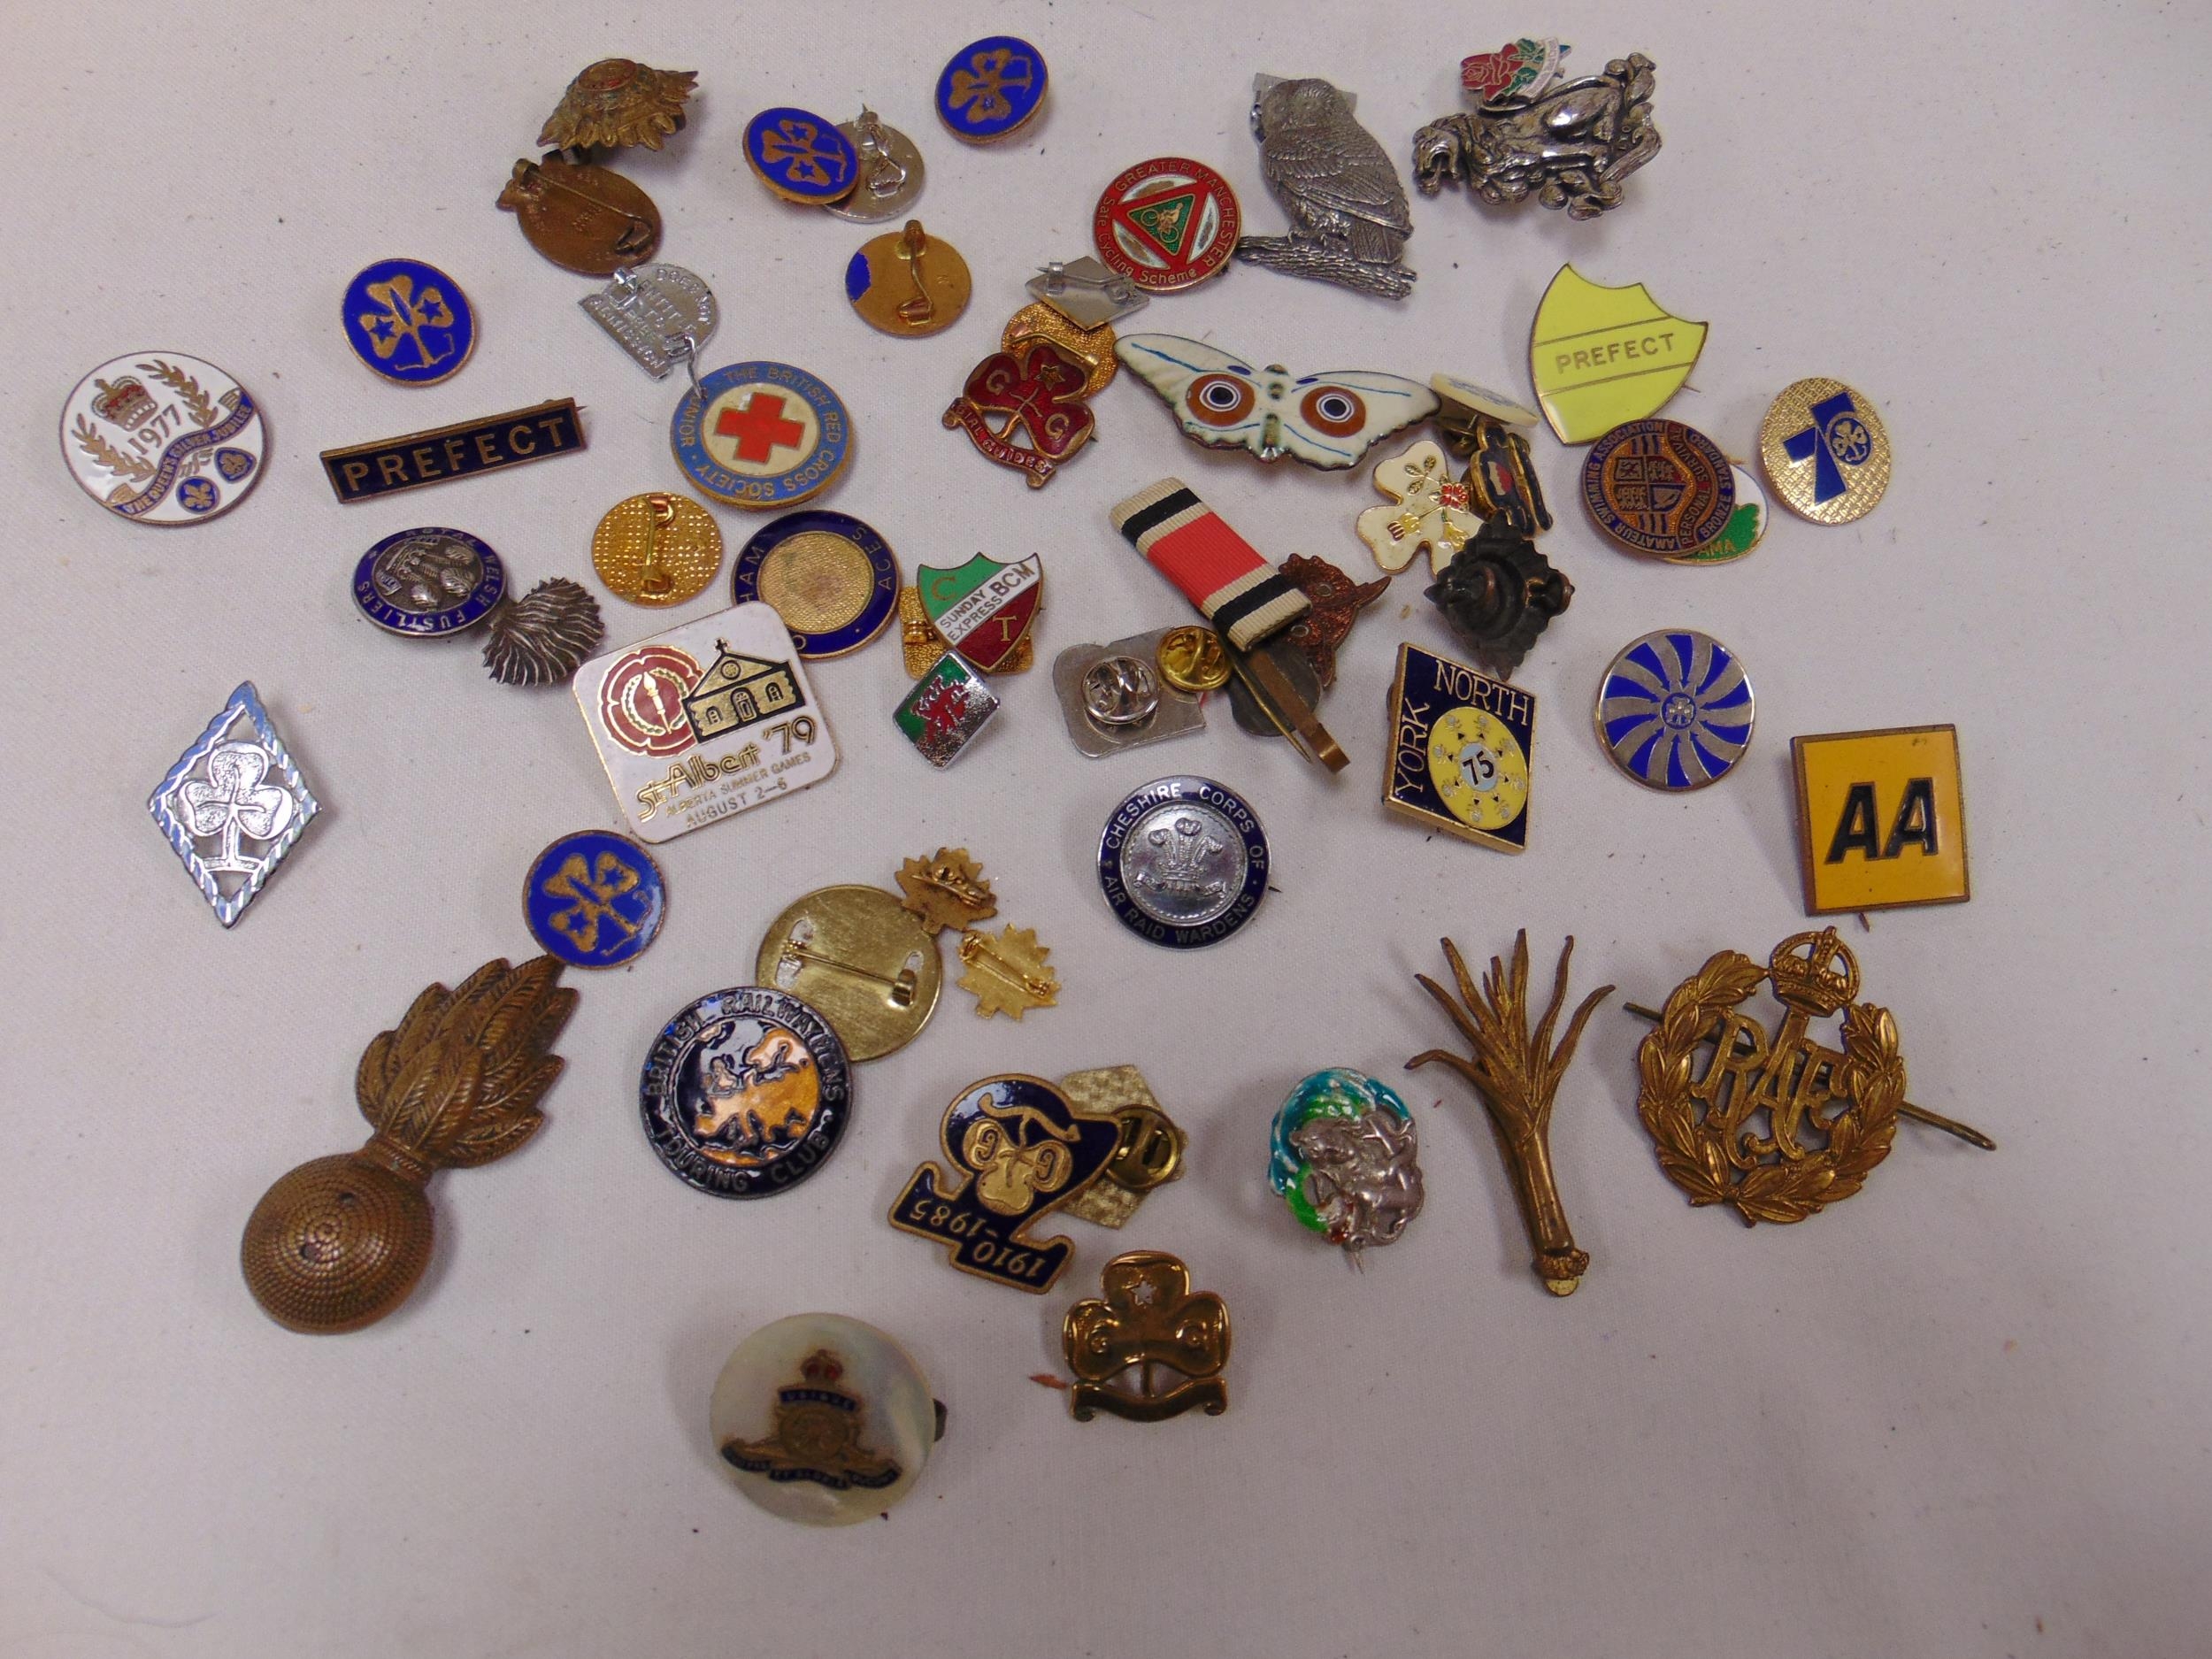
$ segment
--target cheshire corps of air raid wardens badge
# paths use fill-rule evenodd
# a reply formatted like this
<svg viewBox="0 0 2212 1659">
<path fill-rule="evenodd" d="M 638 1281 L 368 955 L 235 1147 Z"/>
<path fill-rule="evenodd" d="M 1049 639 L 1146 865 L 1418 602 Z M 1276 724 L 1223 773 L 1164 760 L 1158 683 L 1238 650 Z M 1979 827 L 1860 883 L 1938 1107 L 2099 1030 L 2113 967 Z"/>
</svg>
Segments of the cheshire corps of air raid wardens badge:
<svg viewBox="0 0 2212 1659">
<path fill-rule="evenodd" d="M 588 662 L 575 673 L 574 693 L 617 798 L 634 832 L 645 841 L 657 843 L 802 789 L 829 777 L 837 763 L 836 745 L 814 699 L 788 632 L 772 607 L 757 603 L 733 607 Z"/>
<path fill-rule="evenodd" d="M 257 481 L 268 438 L 257 405 L 242 387 L 210 363 L 171 351 L 120 357 L 92 371 L 73 390 L 62 413 L 61 440 L 65 460 L 79 486 L 107 511 L 130 521 L 163 526 L 187 525 L 213 518 L 236 505 Z"/>
<path fill-rule="evenodd" d="M 1039 1240 L 1031 1235 L 1035 1224 L 1077 1196 L 1103 1171 L 1121 1143 L 1124 1128 L 1115 1117 L 1080 1110 L 1058 1087 L 1041 1078 L 1016 1074 L 990 1077 L 969 1087 L 948 1107 L 941 1128 L 941 1142 L 951 1175 L 933 1162 L 918 1166 L 888 1215 L 893 1227 L 949 1245 L 954 1267 L 1036 1294 L 1048 1290 L 1068 1263 L 1073 1246 L 1066 1237 Z"/>
<path fill-rule="evenodd" d="M 1960 764 L 1955 727 L 1940 726 L 1796 737 L 1792 745 L 1806 908 L 1813 915 L 1965 901 L 1970 895 Z"/>
<path fill-rule="evenodd" d="M 1532 694 L 1406 642 L 1402 647 L 1391 697 L 1392 746 L 1383 799 L 1388 810 L 1450 834 L 1516 853 L 1526 848 L 1534 708 Z"/>
</svg>

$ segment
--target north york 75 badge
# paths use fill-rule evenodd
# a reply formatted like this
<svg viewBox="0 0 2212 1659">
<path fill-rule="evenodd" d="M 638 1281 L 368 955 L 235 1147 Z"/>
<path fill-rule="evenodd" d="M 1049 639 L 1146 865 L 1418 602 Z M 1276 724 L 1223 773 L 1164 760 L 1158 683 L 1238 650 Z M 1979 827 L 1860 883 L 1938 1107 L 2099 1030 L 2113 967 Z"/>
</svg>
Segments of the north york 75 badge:
<svg viewBox="0 0 2212 1659">
<path fill-rule="evenodd" d="M 757 602 L 741 604 L 587 662 L 574 675 L 575 695 L 625 817 L 641 839 L 657 843 L 821 781 L 836 768 L 837 749 L 787 630 L 772 606 Z"/>
<path fill-rule="evenodd" d="M 1386 810 L 1445 833 L 1514 853 L 1526 848 L 1535 698 L 1521 688 L 1403 642 L 1390 703 L 1393 741 L 1383 798 Z"/>
</svg>

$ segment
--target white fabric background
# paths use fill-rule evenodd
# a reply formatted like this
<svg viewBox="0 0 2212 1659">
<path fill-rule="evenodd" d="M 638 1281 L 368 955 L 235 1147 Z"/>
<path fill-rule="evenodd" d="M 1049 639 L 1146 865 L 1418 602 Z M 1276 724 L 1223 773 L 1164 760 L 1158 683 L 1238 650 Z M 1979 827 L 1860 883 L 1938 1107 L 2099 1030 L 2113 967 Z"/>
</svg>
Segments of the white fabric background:
<svg viewBox="0 0 2212 1659">
<path fill-rule="evenodd" d="M 0 1653 L 78 1659 L 157 1654 L 2169 1655 L 2203 1652 L 2208 1591 L 2203 699 L 2206 28 L 2200 7 L 1990 4 L 9 7 L 7 884 L 0 1003 Z M 527 859 L 614 807 L 565 692 L 524 695 L 485 680 L 473 649 L 390 639 L 361 621 L 347 573 L 373 539 L 418 521 L 488 538 L 522 582 L 588 576 L 598 515 L 627 494 L 680 483 L 665 436 L 674 387 L 640 373 L 576 307 L 589 285 L 539 259 L 492 204 L 568 76 L 602 55 L 696 68 L 690 128 L 622 166 L 656 196 L 669 257 L 706 275 L 722 299 L 713 362 L 772 356 L 804 365 L 853 408 L 858 458 L 829 502 L 879 526 L 909 565 L 1043 551 L 1041 661 L 1187 614 L 1109 529 L 1105 509 L 1172 471 L 1274 554 L 1363 565 L 1357 476 L 1201 454 L 1125 378 L 1065 475 L 1040 492 L 976 457 L 937 417 L 1022 301 L 1021 278 L 1083 250 L 1093 203 L 1120 166 L 1185 151 L 1219 166 L 1256 230 L 1278 228 L 1245 123 L 1250 74 L 1325 73 L 1402 163 L 1413 128 L 1456 104 L 1455 62 L 1519 29 L 1556 31 L 1591 70 L 1632 47 L 1657 63 L 1663 152 L 1601 223 L 1417 199 L 1417 296 L 1399 307 L 1252 269 L 1156 303 L 1135 326 L 1210 337 L 1292 364 L 1523 383 L 1534 304 L 1562 259 L 1712 320 L 1694 385 L 1671 409 L 1741 455 L 1775 389 L 1832 373 L 1877 401 L 1898 451 L 1886 501 L 1858 526 L 1783 520 L 1753 558 L 1719 572 L 1641 564 L 1599 541 L 1574 503 L 1574 453 L 1538 446 L 1573 608 L 1517 675 L 1540 698 L 1532 847 L 1510 859 L 1388 818 L 1377 802 L 1395 643 L 1451 648 L 1414 578 L 1367 615 L 1325 713 L 1355 763 L 1339 782 L 1230 729 L 1106 763 L 1073 753 L 1046 672 L 961 764 L 933 774 L 888 718 L 904 687 L 895 640 L 815 673 L 845 755 L 827 786 L 663 852 L 673 913 L 633 971 L 590 975 L 540 1140 L 436 1186 L 439 1254 L 398 1316 L 335 1340 L 288 1334 L 245 1294 L 239 1229 L 274 1177 L 359 1141 L 352 1071 L 424 983 L 530 952 L 518 888 Z M 1802 926 L 1786 741 L 1795 733 L 1955 721 L 1970 795 L 1970 905 L 1882 914 L 1850 933 L 1870 995 L 1896 1010 L 1916 1099 L 1988 1127 L 1984 1156 L 1909 1125 L 1867 1192 L 1820 1217 L 1749 1233 L 1664 1181 L 1632 1112 L 1640 1026 L 1609 1006 L 1562 1092 L 1553 1134 L 1568 1210 L 1595 1260 L 1564 1303 L 1527 1273 L 1521 1225 L 1473 1101 L 1440 1072 L 1409 1079 L 1423 1131 L 1429 1205 L 1362 1277 L 1298 1232 L 1263 1184 L 1268 1115 L 1296 1077 L 1325 1063 L 1396 1076 L 1447 1033 L 1411 984 L 1448 930 L 1473 954 L 1578 937 L 1577 989 L 1655 999 L 1710 953 Z M 933 1025 L 858 1079 L 858 1120 L 835 1160 L 780 1201 L 717 1203 L 687 1192 L 643 1141 L 634 1103 L 642 1054 L 660 1023 L 702 991 L 745 979 L 761 930 L 792 895 L 834 881 L 886 882 L 905 854 L 964 842 L 987 863 L 1008 918 L 1039 928 L 1066 984 L 1064 1007 L 985 1025 L 950 990 Z M 883 1214 L 964 1083 L 991 1071 L 1140 1063 L 1194 1139 L 1191 1171 L 1119 1239 L 1083 1224 L 1058 1291 L 1034 1300 L 958 1275 Z M 952 1429 L 920 1488 L 887 1522 L 826 1535 L 776 1523 L 725 1485 L 704 1432 L 710 1385 L 747 1331 L 825 1307 L 897 1333 L 926 1368 Z M 144 530 L 102 515 L 56 455 L 56 415 L 91 365 L 130 349 L 204 355 L 268 410 L 273 451 L 252 498 L 219 522 Z M 772 200 L 737 151 L 743 121 L 782 100 L 849 116 L 864 96 L 926 151 L 924 216 L 977 278 L 970 314 L 945 335 L 897 342 L 842 302 L 848 253 L 870 233 Z M 1156 1427 L 1070 1418 L 1028 1379 L 1116 1245 L 1173 1248 L 1233 1310 L 1233 1409 Z M 328 810 L 234 933 L 217 927 L 150 822 L 146 792 L 239 679 L 254 678 Z M 1094 888 L 1100 823 L 1125 788 L 1164 772 L 1212 773 L 1264 818 L 1279 892 L 1224 948 L 1183 956 L 1114 924 Z M 1723 786 L 1680 799 L 1628 783 L 1598 751 L 1586 711 L 1610 654 L 1630 636 L 1685 622 L 1743 655 L 1759 696 L 1753 753 Z M 589 454 L 341 508 L 318 449 L 572 394 L 587 406 Z M 337 299 L 350 273 L 390 253 L 424 257 L 466 288 L 482 322 L 475 360 L 454 381 L 407 391 L 349 357 Z M 930 111 L 936 66 L 964 40 L 1010 29 L 1049 56 L 1050 112 L 997 150 L 956 143 Z"/>
</svg>

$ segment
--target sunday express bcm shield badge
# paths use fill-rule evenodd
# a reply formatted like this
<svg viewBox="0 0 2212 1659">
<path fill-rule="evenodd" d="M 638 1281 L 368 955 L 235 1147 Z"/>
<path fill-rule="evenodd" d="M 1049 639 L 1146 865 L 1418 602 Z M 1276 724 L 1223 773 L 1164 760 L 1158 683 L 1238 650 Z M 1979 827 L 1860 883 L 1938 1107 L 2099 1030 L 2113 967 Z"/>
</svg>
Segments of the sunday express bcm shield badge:
<svg viewBox="0 0 2212 1659">
<path fill-rule="evenodd" d="M 741 604 L 586 663 L 574 677 L 575 695 L 618 802 L 635 834 L 657 843 L 820 781 L 835 770 L 835 742 L 812 695 L 789 633 L 772 606 L 757 602 Z"/>
<path fill-rule="evenodd" d="M 949 649 L 957 650 L 986 674 L 1009 671 L 1031 627 L 1041 603 L 1041 558 L 1035 555 L 1011 564 L 998 563 L 979 554 L 956 569 L 918 566 L 918 583 L 921 603 L 929 623 Z"/>
</svg>

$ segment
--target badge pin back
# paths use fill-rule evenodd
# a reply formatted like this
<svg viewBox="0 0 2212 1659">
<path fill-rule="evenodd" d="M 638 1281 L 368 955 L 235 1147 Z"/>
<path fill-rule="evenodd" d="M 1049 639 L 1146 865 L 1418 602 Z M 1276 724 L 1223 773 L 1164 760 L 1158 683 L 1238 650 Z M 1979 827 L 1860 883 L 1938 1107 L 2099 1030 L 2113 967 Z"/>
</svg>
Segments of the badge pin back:
<svg viewBox="0 0 2212 1659">
<path fill-rule="evenodd" d="M 119 357 L 93 369 L 72 391 L 62 411 L 59 433 L 65 460 L 78 485 L 104 509 L 130 522 L 163 526 L 189 525 L 212 518 L 237 505 L 258 481 L 269 440 L 259 406 L 241 385 L 211 363 L 176 352 L 142 352 Z"/>
<path fill-rule="evenodd" d="M 1101 195 L 1094 213 L 1094 240 L 1101 260 L 1113 272 L 1148 292 L 1169 292 L 1188 288 L 1219 274 L 1232 257 L 1241 227 L 1240 210 L 1233 189 L 1218 172 L 1187 157 L 1162 157 L 1139 163 L 1118 174 Z"/>
<path fill-rule="evenodd" d="M 918 219 L 910 219 L 902 231 L 877 235 L 855 252 L 848 265 L 845 280 L 847 297 L 857 315 L 880 332 L 904 337 L 926 337 L 950 326 L 965 311 L 971 294 L 971 275 L 963 257 L 950 243 L 929 234 Z"/>
<path fill-rule="evenodd" d="M 795 204 L 819 207 L 841 201 L 854 191 L 859 176 L 859 157 L 854 144 L 838 125 L 803 109 L 776 105 L 755 114 L 745 129 L 741 144 L 749 167 L 772 193 Z"/>
<path fill-rule="evenodd" d="M 611 593 L 628 603 L 656 607 L 683 603 L 707 588 L 719 570 L 725 550 L 721 532 L 712 515 L 696 502 L 675 492 L 654 491 L 626 497 L 603 514 L 593 534 L 592 556 L 595 571 Z"/>
<path fill-rule="evenodd" d="M 1149 713 L 1133 720 L 1101 719 L 1093 705 L 1112 682 L 1100 683 L 1102 667 L 1116 680 L 1131 681 L 1131 697 L 1140 697 L 1134 687 L 1142 674 L 1153 674 L 1164 641 L 1179 628 L 1151 631 L 1102 645 L 1087 643 L 1069 646 L 1054 659 L 1054 688 L 1071 741 L 1082 756 L 1094 759 L 1206 729 L 1202 699 L 1195 693 L 1175 687 L 1164 672 L 1156 676 Z"/>
<path fill-rule="evenodd" d="M 853 144 L 858 159 L 858 177 L 853 191 L 841 200 L 826 204 L 824 211 L 849 222 L 874 223 L 907 214 L 922 192 L 926 177 L 925 162 L 918 148 L 905 134 L 884 123 L 865 106 L 856 120 L 839 124 L 839 130 Z"/>
<path fill-rule="evenodd" d="M 677 1011 L 649 1048 L 640 1079 L 640 1110 L 648 1141 L 671 1173 L 703 1194 L 732 1199 L 757 1199 L 791 1191 L 818 1171 L 841 1142 L 852 1112 L 850 1063 L 837 1033 L 821 1014 L 795 995 L 766 987 L 748 986 L 709 993 Z"/>
<path fill-rule="evenodd" d="M 838 749 L 785 625 L 770 606 L 757 603 L 733 606 L 595 658 L 576 672 L 573 692 L 621 810 L 637 837 L 654 844 L 787 796 L 829 777 L 837 765 Z"/>
<path fill-rule="evenodd" d="M 723 503 L 750 511 L 772 511 L 800 505 L 826 489 L 841 477 L 851 457 L 856 438 L 850 415 L 839 396 L 816 376 L 788 364 L 757 359 L 717 368 L 679 399 L 671 424 L 671 445 L 680 465 L 700 491 Z"/>
<path fill-rule="evenodd" d="M 1035 300 L 1056 311 L 1078 329 L 1089 330 L 1107 326 L 1146 306 L 1149 296 L 1140 285 L 1087 254 L 1071 261 L 1050 261 L 1025 281 L 1025 289 Z"/>
<path fill-rule="evenodd" d="M 412 637 L 436 637 L 464 631 L 482 621 L 505 595 L 506 576 L 500 557 L 489 545 L 468 533 L 447 527 L 426 526 L 396 533 L 379 541 L 364 554 L 354 572 L 353 595 L 357 610 L 373 623 L 388 632 Z"/>
<path fill-rule="evenodd" d="M 658 864 L 642 847 L 626 837 L 601 830 L 583 830 L 559 838 L 541 851 L 525 877 L 523 901 L 526 924 L 544 951 L 572 966 L 593 969 L 617 967 L 636 958 L 655 941 L 666 916 L 666 886 Z"/>
<path fill-rule="evenodd" d="M 1018 37 L 1004 35 L 977 39 L 953 54 L 941 72 L 935 90 L 935 106 L 941 120 L 956 137 L 972 144 L 995 143 L 1020 133 L 1033 121 L 1044 105 L 1050 81 L 1045 59 L 1033 45 Z"/>
<path fill-rule="evenodd" d="M 1720 642 L 1694 629 L 1660 629 L 1632 641 L 1617 655 L 1601 680 L 1594 709 L 1599 743 L 1623 773 L 1648 787 L 1675 794 L 1702 788 L 1727 775 L 1741 759 L 1753 736 L 1755 710 L 1753 687 L 1739 659 Z"/>
<path fill-rule="evenodd" d="M 848 885 L 820 888 L 791 903 L 770 925 L 756 956 L 757 981 L 803 999 L 828 1019 L 855 1064 L 894 1053 L 918 1036 L 935 1011 L 942 985 L 941 965 L 935 941 L 895 894 L 867 886 Z"/>
<path fill-rule="evenodd" d="M 1816 523 L 1836 525 L 1851 522 L 1871 511 L 1886 491 L 1891 476 L 1892 451 L 1886 427 L 1872 403 L 1861 394 L 1836 380 L 1816 377 L 1793 382 L 1778 396 L 1763 420 L 1760 435 L 1761 467 L 1784 504 L 1799 516 Z"/>
<path fill-rule="evenodd" d="M 603 290 L 583 297 L 579 303 L 639 365 L 656 379 L 663 379 L 680 363 L 695 360 L 718 326 L 718 304 L 705 281 L 686 268 L 664 263 L 616 270 Z"/>
<path fill-rule="evenodd" d="M 423 386 L 441 383 L 459 372 L 472 352 L 477 330 L 472 306 L 457 282 L 438 268 L 411 258 L 394 257 L 378 261 L 356 274 L 342 296 L 342 322 L 348 342 L 361 362 L 381 379 L 401 385 Z"/>
<path fill-rule="evenodd" d="M 621 269 L 649 261 L 659 246 L 663 225 L 656 204 L 641 188 L 622 175 L 589 164 L 574 163 L 549 155 L 539 161 L 518 160 L 496 202 L 499 208 L 516 213 L 520 228 L 534 250 L 554 265 L 583 275 L 607 279 Z"/>
<path fill-rule="evenodd" d="M 1210 779 L 1184 774 L 1157 780 L 1129 794 L 1110 816 L 1101 835 L 1096 865 L 1102 890 L 1117 919 L 1141 939 L 1178 950 L 1210 946 L 1234 934 L 1251 921 L 1266 893 L 1271 869 L 1268 840 L 1256 815 L 1239 795 Z"/>
<path fill-rule="evenodd" d="M 733 566 L 732 595 L 734 603 L 758 599 L 772 606 L 790 631 L 799 653 L 810 660 L 841 656 L 865 646 L 887 626 L 898 605 L 898 568 L 890 546 L 872 526 L 847 513 L 810 508 L 781 516 L 753 534 Z"/>
</svg>

